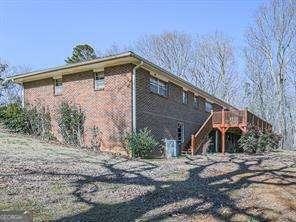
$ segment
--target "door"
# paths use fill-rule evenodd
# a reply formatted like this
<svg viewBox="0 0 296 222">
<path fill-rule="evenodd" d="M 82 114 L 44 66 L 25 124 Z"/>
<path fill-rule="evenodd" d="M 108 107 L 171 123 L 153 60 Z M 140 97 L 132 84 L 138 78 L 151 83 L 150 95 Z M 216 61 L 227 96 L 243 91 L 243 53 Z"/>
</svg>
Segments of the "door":
<svg viewBox="0 0 296 222">
<path fill-rule="evenodd" d="M 181 122 L 179 122 L 177 126 L 177 142 L 179 146 L 183 143 L 184 143 L 184 138 L 185 140 L 184 135 L 184 124 Z"/>
</svg>

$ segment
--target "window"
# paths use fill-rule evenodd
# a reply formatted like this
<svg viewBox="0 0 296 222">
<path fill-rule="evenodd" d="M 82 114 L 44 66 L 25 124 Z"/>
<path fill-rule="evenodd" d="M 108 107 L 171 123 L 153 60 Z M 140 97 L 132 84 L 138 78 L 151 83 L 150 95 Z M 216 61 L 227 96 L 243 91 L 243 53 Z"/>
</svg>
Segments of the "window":
<svg viewBox="0 0 296 222">
<path fill-rule="evenodd" d="M 150 91 L 163 96 L 167 96 L 168 95 L 167 84 L 164 82 L 156 78 L 151 77 L 150 80 Z"/>
<path fill-rule="evenodd" d="M 205 108 L 206 112 L 211 112 L 213 109 L 213 107 L 211 103 L 207 102 L 205 104 Z"/>
<path fill-rule="evenodd" d="M 94 89 L 96 90 L 100 90 L 104 89 L 105 84 L 105 80 L 104 75 L 103 73 L 95 73 L 94 82 Z"/>
<path fill-rule="evenodd" d="M 188 104 L 188 93 L 187 92 L 183 90 L 182 95 L 182 103 L 184 104 Z"/>
<path fill-rule="evenodd" d="M 194 98 L 193 105 L 195 109 L 198 109 L 199 105 L 199 100 L 197 96 L 194 96 Z"/>
<path fill-rule="evenodd" d="M 180 146 L 182 143 L 184 143 L 185 140 L 184 139 L 185 134 L 184 133 L 184 124 L 180 122 L 179 124 L 178 122 L 177 129 L 177 141 Z"/>
<path fill-rule="evenodd" d="M 62 81 L 61 77 L 60 79 L 55 79 L 55 84 L 54 91 L 55 95 L 61 95 L 63 90 Z"/>
</svg>

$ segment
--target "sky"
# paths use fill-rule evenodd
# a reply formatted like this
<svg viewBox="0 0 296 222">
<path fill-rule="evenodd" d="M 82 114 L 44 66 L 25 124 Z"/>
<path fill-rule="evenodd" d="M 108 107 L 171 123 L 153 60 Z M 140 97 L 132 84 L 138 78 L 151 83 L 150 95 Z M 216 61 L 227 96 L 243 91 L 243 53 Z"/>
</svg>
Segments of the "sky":
<svg viewBox="0 0 296 222">
<path fill-rule="evenodd" d="M 134 0 L 126 1 L 97 1 L 86 0 L 82 1 L 74 0 L 63 1 L 53 0 L 34 1 L 24 0 L 0 0 L 0 58 L 15 66 L 25 66 L 35 70 L 51 67 L 63 64 L 66 57 L 71 55 L 73 46 L 84 43 L 90 44 L 98 50 L 104 51 L 113 44 L 122 45 L 129 45 L 145 34 L 158 34 L 164 31 L 178 31 L 202 35 L 217 31 L 221 31 L 233 40 L 238 54 L 244 45 L 244 34 L 246 29 L 252 22 L 255 12 L 265 0 L 229 0 L 221 1 L 192 0 L 176 1 L 162 0 L 138 1 Z"/>
</svg>

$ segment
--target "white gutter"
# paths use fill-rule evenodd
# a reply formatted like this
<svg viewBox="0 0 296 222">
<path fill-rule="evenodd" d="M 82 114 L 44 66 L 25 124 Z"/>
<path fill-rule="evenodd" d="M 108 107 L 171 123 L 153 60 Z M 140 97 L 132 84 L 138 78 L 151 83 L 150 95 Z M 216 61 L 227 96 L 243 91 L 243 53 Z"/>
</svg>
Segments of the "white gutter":
<svg viewBox="0 0 296 222">
<path fill-rule="evenodd" d="M 136 133 L 136 71 L 139 67 L 143 65 L 143 61 L 141 61 L 140 64 L 139 64 L 133 68 L 132 73 L 132 132 L 135 133 Z"/>
<path fill-rule="evenodd" d="M 50 68 L 37 71 L 35 71 L 23 74 L 13 76 L 8 79 L 17 79 L 21 78 L 30 77 L 36 75 L 52 72 L 54 72 L 66 70 L 70 68 L 75 68 L 77 67 L 90 65 L 102 62 L 119 59 L 121 58 L 128 57 L 131 55 L 131 52 L 126 52 L 121 54 L 108 56 L 106 57 L 95 59 L 88 61 L 81 62 L 73 64 L 69 64 L 60 66 L 54 68 Z"/>
</svg>

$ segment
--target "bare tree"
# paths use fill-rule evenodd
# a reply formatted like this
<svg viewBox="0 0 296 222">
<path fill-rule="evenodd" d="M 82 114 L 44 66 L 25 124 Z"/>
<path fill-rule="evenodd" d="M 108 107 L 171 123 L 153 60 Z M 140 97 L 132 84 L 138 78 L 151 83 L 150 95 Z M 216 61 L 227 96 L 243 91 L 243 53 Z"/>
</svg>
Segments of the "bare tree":
<svg viewBox="0 0 296 222">
<path fill-rule="evenodd" d="M 233 101 L 236 97 L 234 96 L 238 90 L 238 81 L 234 52 L 234 48 L 231 40 L 218 31 L 213 34 L 204 36 L 197 42 L 193 56 L 193 63 L 190 69 L 190 79 L 193 83 L 211 94 L 224 100 L 228 102 Z"/>
<path fill-rule="evenodd" d="M 8 86 L 8 84 L 6 84 L 6 80 L 5 79 L 8 66 L 6 63 L 0 60 L 0 105 L 5 99 L 5 91 L 7 90 Z"/>
<path fill-rule="evenodd" d="M 165 32 L 161 34 L 157 35 L 147 35 L 141 38 L 135 42 L 134 48 L 136 52 L 158 65 L 167 70 L 183 78 L 188 79 L 188 75 L 190 67 L 192 60 L 194 42 L 193 38 L 189 35 L 185 33 L 181 32 L 174 31 L 172 32 Z"/>
<path fill-rule="evenodd" d="M 264 88 L 260 91 L 256 90 L 252 93 L 255 97 L 255 92 L 260 94 L 260 97 L 270 97 L 263 103 L 271 103 L 275 102 L 274 106 L 269 106 L 265 104 L 267 110 L 262 110 L 267 118 L 272 120 L 275 127 L 283 136 L 282 147 L 285 145 L 289 146 L 294 145 L 286 142 L 291 141 L 288 121 L 295 123 L 295 114 L 290 112 L 295 112 L 295 103 L 292 105 L 291 96 L 291 86 L 287 80 L 295 75 L 291 70 L 292 61 L 295 57 L 296 37 L 296 0 L 274 0 L 261 7 L 255 19 L 255 23 L 249 28 L 246 35 L 247 45 L 246 50 L 247 52 L 246 61 L 249 73 L 250 81 L 251 86 L 258 89 L 258 82 L 256 82 L 260 74 L 255 70 L 259 70 L 263 76 Z M 262 109 L 255 104 L 255 111 Z M 256 58 L 251 58 L 250 54 L 256 55 Z M 254 59 L 259 60 L 254 63 Z"/>
<path fill-rule="evenodd" d="M 234 50 L 232 42 L 221 33 L 217 32 L 211 35 L 207 35 L 200 38 L 181 32 L 173 31 L 175 32 L 167 32 L 157 35 L 147 35 L 143 37 L 135 43 L 135 51 L 167 70 L 191 82 L 195 85 L 216 96 L 226 101 L 230 101 L 234 98 L 233 94 L 237 91 L 237 75 L 235 67 Z"/>
<path fill-rule="evenodd" d="M 276 106 L 275 101 L 270 100 L 270 95 L 274 94 L 275 87 L 273 82 L 271 78 L 267 73 L 269 68 L 267 67 L 264 59 L 257 55 L 259 54 L 255 51 L 245 49 L 244 54 L 247 60 L 246 67 L 247 81 L 245 84 L 245 95 L 246 103 L 249 104 L 249 108 L 256 111 L 260 116 L 266 119 L 270 120 L 274 120 L 274 112 L 270 113 L 272 107 Z"/>
<path fill-rule="evenodd" d="M 1 83 L 0 89 L 0 104 L 15 103 L 21 103 L 22 99 L 22 88 L 21 86 L 10 81 L 5 81 L 5 79 L 9 77 L 17 74 L 20 73 L 28 72 L 30 70 L 28 67 L 20 66 L 11 66 L 0 60 L 0 78 L 3 80 L 0 82 L 6 82 L 3 86 Z"/>
<path fill-rule="evenodd" d="M 3 72 L 7 69 L 8 65 L 4 63 L 1 62 L 1 59 L 0 62 L 0 77 L 1 77 Z"/>
<path fill-rule="evenodd" d="M 104 54 L 107 55 L 113 55 L 118 54 L 129 51 L 129 48 L 126 46 L 121 46 L 116 43 L 113 43 L 110 47 L 106 49 Z"/>
</svg>

